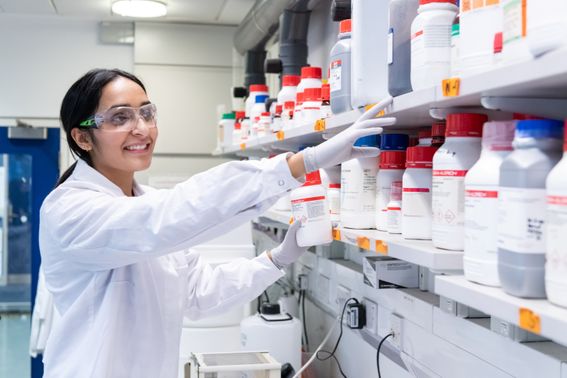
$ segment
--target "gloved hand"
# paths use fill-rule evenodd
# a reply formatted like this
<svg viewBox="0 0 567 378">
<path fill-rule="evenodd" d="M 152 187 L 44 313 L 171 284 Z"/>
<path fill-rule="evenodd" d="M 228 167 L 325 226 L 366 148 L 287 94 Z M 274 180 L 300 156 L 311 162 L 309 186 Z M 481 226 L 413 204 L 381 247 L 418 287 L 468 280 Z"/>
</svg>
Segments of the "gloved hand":
<svg viewBox="0 0 567 378">
<path fill-rule="evenodd" d="M 356 140 L 362 137 L 379 134 L 383 132 L 382 126 L 393 125 L 396 121 L 395 117 L 378 118 L 374 118 L 378 113 L 392 103 L 392 97 L 390 95 L 367 111 L 352 125 L 328 140 L 316 146 L 307 148 L 302 151 L 303 155 L 305 168 L 307 173 L 323 168 L 327 168 L 355 158 L 374 157 L 379 155 L 379 149 L 374 147 L 354 147 L 353 145 Z"/>
<path fill-rule="evenodd" d="M 295 221 L 289 228 L 282 243 L 278 246 L 271 250 L 271 259 L 278 269 L 281 269 L 291 264 L 297 260 L 307 249 L 306 247 L 299 247 L 296 240 L 296 235 L 301 225 L 300 221 Z"/>
</svg>

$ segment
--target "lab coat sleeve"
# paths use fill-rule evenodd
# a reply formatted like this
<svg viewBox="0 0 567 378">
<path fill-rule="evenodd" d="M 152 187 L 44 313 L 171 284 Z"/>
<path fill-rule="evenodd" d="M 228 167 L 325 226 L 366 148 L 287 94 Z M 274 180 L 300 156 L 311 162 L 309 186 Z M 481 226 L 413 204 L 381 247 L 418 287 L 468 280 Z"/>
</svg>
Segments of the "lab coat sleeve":
<svg viewBox="0 0 567 378">
<path fill-rule="evenodd" d="M 265 252 L 252 259 L 238 259 L 231 262 L 212 267 L 201 259 L 197 253 L 188 252 L 186 258 L 188 267 L 187 298 L 185 312 L 188 317 L 193 320 L 208 316 L 217 315 L 223 311 L 237 305 L 242 305 L 251 301 L 258 296 L 268 287 L 284 275 L 283 271 L 277 269 Z"/>
<path fill-rule="evenodd" d="M 197 175 L 169 190 L 154 190 L 138 197 L 113 196 L 102 192 L 86 188 L 78 188 L 72 184 L 67 187 L 55 190 L 47 199 L 41 209 L 40 240 L 49 240 L 44 244 L 56 243 L 60 256 L 57 261 L 66 261 L 83 269 L 92 271 L 110 269 L 138 262 L 144 259 L 187 249 L 213 236 L 213 231 L 219 233 L 260 215 L 271 203 L 285 192 L 302 184 L 291 175 L 285 153 L 274 158 L 255 161 L 229 162 Z"/>
</svg>

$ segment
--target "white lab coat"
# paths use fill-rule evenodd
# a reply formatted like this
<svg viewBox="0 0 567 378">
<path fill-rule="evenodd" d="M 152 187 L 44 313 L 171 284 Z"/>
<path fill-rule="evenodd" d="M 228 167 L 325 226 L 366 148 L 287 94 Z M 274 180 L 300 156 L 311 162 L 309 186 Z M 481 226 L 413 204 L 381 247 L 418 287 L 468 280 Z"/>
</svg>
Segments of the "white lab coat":
<svg viewBox="0 0 567 378">
<path fill-rule="evenodd" d="M 40 248 L 47 287 L 53 295 L 55 305 L 61 317 L 51 331 L 44 355 L 45 377 L 163 377 L 172 378 L 176 376 L 183 314 L 193 319 L 220 313 L 229 307 L 249 302 L 283 275 L 264 253 L 251 260 L 242 259 L 212 268 L 201 260 L 197 254 L 183 251 L 259 215 L 273 204 L 279 196 L 302 183 L 292 177 L 284 154 L 268 160 L 226 163 L 193 177 L 169 190 L 158 190 L 135 185 L 135 197 L 126 197 L 119 188 L 85 163 L 80 160 L 69 179 L 49 194 L 42 206 L 40 216 Z"/>
</svg>

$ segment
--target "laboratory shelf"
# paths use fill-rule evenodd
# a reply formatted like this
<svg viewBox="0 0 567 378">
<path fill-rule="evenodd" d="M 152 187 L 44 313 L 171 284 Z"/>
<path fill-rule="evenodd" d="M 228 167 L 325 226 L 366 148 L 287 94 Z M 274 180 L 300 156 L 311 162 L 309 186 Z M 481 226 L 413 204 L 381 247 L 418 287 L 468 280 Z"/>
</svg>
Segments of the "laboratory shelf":
<svg viewBox="0 0 567 378">
<path fill-rule="evenodd" d="M 541 300 L 518 298 L 507 294 L 500 288 L 489 287 L 471 282 L 461 275 L 453 276 L 436 276 L 435 281 L 435 290 L 436 294 L 452 299 L 460 303 L 501 319 L 529 331 L 550 339 L 562 345 L 567 346 L 567 309 L 556 306 L 545 300 Z"/>
<path fill-rule="evenodd" d="M 462 271 L 463 267 L 462 257 L 463 253 L 459 252 L 443 250 L 433 247 L 431 241 L 409 240 L 404 239 L 399 235 L 393 235 L 386 232 L 374 230 L 358 230 L 339 227 L 333 230 L 333 236 L 335 240 L 348 244 L 357 246 L 365 250 L 374 252 L 379 255 L 386 255 L 416 264 L 427 268 L 435 272 L 446 273 L 453 273 Z M 287 225 L 291 217 L 291 212 L 277 211 L 271 209 L 266 212 L 263 217 L 273 221 Z"/>
</svg>

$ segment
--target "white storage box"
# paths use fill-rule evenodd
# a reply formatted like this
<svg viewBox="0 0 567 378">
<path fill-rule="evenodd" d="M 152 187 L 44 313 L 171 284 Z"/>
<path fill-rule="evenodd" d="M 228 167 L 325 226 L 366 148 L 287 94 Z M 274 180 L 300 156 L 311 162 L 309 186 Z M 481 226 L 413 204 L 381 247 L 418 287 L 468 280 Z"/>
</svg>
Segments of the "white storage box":
<svg viewBox="0 0 567 378">
<path fill-rule="evenodd" d="M 419 270 L 417 265 L 407 262 L 389 257 L 375 256 L 364 257 L 363 264 L 364 282 L 368 285 L 378 289 L 403 288 L 419 288 Z"/>
</svg>

